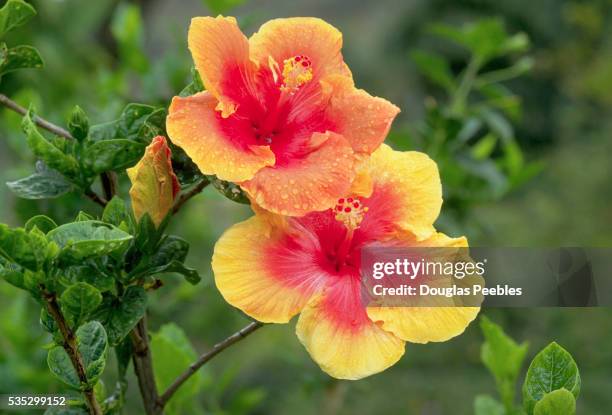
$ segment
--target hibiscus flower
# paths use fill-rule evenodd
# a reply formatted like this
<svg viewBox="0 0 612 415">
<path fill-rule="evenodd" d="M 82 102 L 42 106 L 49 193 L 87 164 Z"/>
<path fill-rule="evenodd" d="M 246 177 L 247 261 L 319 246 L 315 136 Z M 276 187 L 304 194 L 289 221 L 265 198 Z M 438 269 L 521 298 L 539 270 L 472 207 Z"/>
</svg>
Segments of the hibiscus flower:
<svg viewBox="0 0 612 415">
<path fill-rule="evenodd" d="M 167 130 L 172 142 L 183 148 L 203 173 L 239 184 L 258 205 L 272 212 L 293 216 L 302 216 L 310 212 L 328 209 L 349 189 L 361 161 L 372 153 L 382 143 L 399 108 L 383 99 L 374 97 L 355 87 L 349 70 L 341 54 L 342 34 L 334 27 L 317 18 L 293 18 L 272 20 L 266 23 L 248 40 L 240 30 L 234 17 L 194 17 L 189 30 L 188 42 L 196 67 L 207 90 L 189 97 L 174 97 L 167 121 Z"/>
<path fill-rule="evenodd" d="M 269 213 L 255 207 L 256 215 L 230 228 L 217 242 L 212 263 L 217 287 L 228 302 L 256 320 L 269 323 L 285 323 L 299 313 L 296 334 L 312 357 L 324 371 L 337 378 L 358 379 L 381 371 L 397 362 L 404 353 L 405 342 L 424 343 L 432 341 L 445 341 L 463 332 L 479 311 L 479 307 L 369 307 L 362 301 L 361 290 L 364 278 L 360 270 L 362 248 L 376 244 L 411 247 L 455 247 L 468 246 L 465 238 L 451 238 L 435 231 L 433 224 L 439 214 L 442 202 L 439 174 L 435 163 L 424 154 L 416 152 L 398 152 L 383 144 L 371 157 L 366 173 L 359 177 L 352 191 L 338 200 L 334 208 L 300 217 L 285 217 Z"/>
</svg>

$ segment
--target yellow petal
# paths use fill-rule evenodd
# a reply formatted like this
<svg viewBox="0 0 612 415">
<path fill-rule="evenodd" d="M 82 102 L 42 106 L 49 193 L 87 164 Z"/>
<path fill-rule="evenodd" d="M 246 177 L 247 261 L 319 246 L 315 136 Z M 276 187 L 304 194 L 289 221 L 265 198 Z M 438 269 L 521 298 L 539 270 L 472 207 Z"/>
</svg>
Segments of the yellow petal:
<svg viewBox="0 0 612 415">
<path fill-rule="evenodd" d="M 396 363 L 404 353 L 404 342 L 393 334 L 383 329 L 368 319 L 360 302 L 359 283 L 350 288 L 343 284 L 343 287 L 334 287 L 320 296 L 314 298 L 304 309 L 300 315 L 296 328 L 296 334 L 315 362 L 327 373 L 336 378 L 354 380 L 360 379 L 382 371 Z"/>
<path fill-rule="evenodd" d="M 256 216 L 233 226 L 224 233 L 215 246 L 212 263 L 216 285 L 227 302 L 241 310 L 248 315 L 260 321 L 270 323 L 286 323 L 303 308 L 306 303 L 322 284 L 321 271 L 313 260 L 312 247 L 305 246 L 309 240 L 302 241 L 284 233 L 285 228 L 274 228 L 267 219 Z"/>
<path fill-rule="evenodd" d="M 176 196 L 181 189 L 177 178 L 173 171 L 171 161 L 171 152 L 164 137 L 158 136 L 153 139 L 151 143 L 146 149 L 142 159 L 132 168 L 127 169 L 127 173 L 132 185 L 129 193 L 132 201 L 132 206 L 136 219 L 138 220 L 147 212 L 157 227 L 161 223 L 172 207 Z"/>
<path fill-rule="evenodd" d="M 461 334 L 476 317 L 480 310 L 480 307 L 447 307 L 443 306 L 427 307 L 367 307 L 367 313 L 370 319 L 379 323 L 381 327 L 393 333 L 403 340 L 414 343 L 443 342 Z M 421 247 L 467 247 L 467 241 L 463 238 L 451 238 L 438 232 L 430 238 L 419 242 L 412 240 L 406 241 L 410 246 Z M 444 298 L 439 301 L 444 302 Z"/>
<path fill-rule="evenodd" d="M 351 77 L 350 71 L 344 62 L 341 54 L 342 40 L 342 33 L 332 26 L 319 18 L 301 17 L 270 20 L 262 25 L 257 33 L 253 34 L 249 40 L 251 58 L 261 66 L 268 65 L 271 60 L 282 67 L 285 60 L 298 56 L 307 56 L 312 63 L 314 79 L 320 79 L 326 76 L 337 74 Z"/>
<path fill-rule="evenodd" d="M 442 203 L 442 190 L 437 164 L 424 153 L 416 152 L 405 152 L 395 151 L 383 143 L 372 155 L 370 162 L 370 174 L 374 183 L 372 198 L 377 200 L 382 197 L 387 200 L 387 204 L 395 206 L 394 219 L 395 224 L 401 229 L 412 232 L 419 239 L 427 238 L 435 232 L 433 225 L 439 214 Z M 376 206 L 369 208 L 374 210 Z"/>
</svg>

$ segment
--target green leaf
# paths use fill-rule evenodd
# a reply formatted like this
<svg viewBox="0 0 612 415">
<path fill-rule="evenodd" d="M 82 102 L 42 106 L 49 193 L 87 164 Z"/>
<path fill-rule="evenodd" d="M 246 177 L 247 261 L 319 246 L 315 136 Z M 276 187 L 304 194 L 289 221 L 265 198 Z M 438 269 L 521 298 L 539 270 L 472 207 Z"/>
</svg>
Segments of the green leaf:
<svg viewBox="0 0 612 415">
<path fill-rule="evenodd" d="M 242 5 L 246 0 L 202 0 L 205 5 L 209 8 L 214 15 L 219 14 L 224 14 L 236 7 Z"/>
<path fill-rule="evenodd" d="M 197 357 L 196 353 L 182 329 L 173 323 L 162 326 L 159 332 L 153 334 L 151 338 L 151 347 L 153 358 L 153 364 L 156 383 L 158 390 L 164 390 L 183 372 L 184 368 L 189 366 Z M 189 406 L 202 388 L 202 372 L 198 370 L 177 392 L 169 403 L 167 410 L 168 414 L 172 414 L 191 413 Z"/>
<path fill-rule="evenodd" d="M 57 332 L 58 331 L 58 327 L 56 322 L 55 321 L 48 312 L 46 308 L 41 308 L 40 319 L 41 326 L 42 326 L 45 331 L 52 334 Z"/>
<path fill-rule="evenodd" d="M 34 47 L 25 45 L 17 46 L 9 49 L 8 50 L 4 44 L 0 44 L 0 76 L 13 71 L 30 68 L 40 68 L 44 66 L 43 61 L 38 51 Z"/>
<path fill-rule="evenodd" d="M 107 336 L 103 326 L 98 321 L 92 321 L 79 327 L 76 333 L 77 348 L 81 359 L 87 380 L 87 385 L 92 386 L 95 384 L 104 370 L 108 346 Z M 51 372 L 59 379 L 68 385 L 76 389 L 80 389 L 82 385 L 76 370 L 66 350 L 61 346 L 56 346 L 49 351 L 47 361 Z"/>
<path fill-rule="evenodd" d="M 92 321 L 80 326 L 76 333 L 78 345 L 78 349 L 81 355 L 86 372 L 87 378 L 90 385 L 94 385 L 103 372 L 106 362 L 106 358 L 108 347 L 108 341 L 106 331 L 100 322 L 96 321 Z"/>
<path fill-rule="evenodd" d="M 79 212 L 76 217 L 75 216 L 74 222 L 82 222 L 94 220 L 94 217 L 91 215 L 83 211 L 79 211 Z"/>
<path fill-rule="evenodd" d="M 47 168 L 40 160 L 37 164 L 37 172 L 27 177 L 15 181 L 11 181 L 6 183 L 10 190 L 19 197 L 25 199 L 44 199 L 55 198 L 73 190 L 73 185 L 57 171 Z"/>
<path fill-rule="evenodd" d="M 90 128 L 90 138 L 95 141 L 115 139 L 115 138 L 136 140 L 148 144 L 140 134 L 148 122 L 159 122 L 159 112 L 165 110 L 142 104 L 131 103 L 126 106 L 118 119 L 107 123 L 95 125 Z"/>
<path fill-rule="evenodd" d="M 102 141 L 95 142 L 86 147 L 82 157 L 83 165 L 94 175 L 108 171 L 120 171 L 132 166 L 143 156 L 145 148 L 145 144 L 127 139 L 111 139 Z"/>
<path fill-rule="evenodd" d="M 38 269 L 38 262 L 36 254 L 31 245 L 31 235 L 21 228 L 11 229 L 6 224 L 0 224 L 0 255 L 9 261 L 34 271 Z"/>
<path fill-rule="evenodd" d="M 170 235 L 165 237 L 159 245 L 156 253 L 152 257 L 149 263 L 150 266 L 154 267 L 163 266 L 173 261 L 185 262 L 189 249 L 189 244 L 186 240 L 174 235 Z"/>
<path fill-rule="evenodd" d="M 488 395 L 479 395 L 475 398 L 474 405 L 474 409 L 475 415 L 506 415 L 506 412 L 504 406 L 494 398 Z"/>
<path fill-rule="evenodd" d="M 196 69 L 192 66 L 191 71 L 192 80 L 179 94 L 179 96 L 184 97 L 190 96 L 195 94 L 204 90 L 204 86 L 200 76 Z"/>
<path fill-rule="evenodd" d="M 36 227 L 45 234 L 57 227 L 57 225 L 52 219 L 47 216 L 43 215 L 37 215 L 30 218 L 26 223 L 24 227 L 26 231 L 29 231 Z"/>
<path fill-rule="evenodd" d="M 433 53 L 417 50 L 416 50 L 411 53 L 411 57 L 416 64 L 422 74 L 432 82 L 450 91 L 456 87 L 456 85 L 449 63 L 442 57 Z"/>
<path fill-rule="evenodd" d="M 117 196 L 114 196 L 107 204 L 103 212 L 102 217 L 102 221 L 111 224 L 115 226 L 119 226 L 123 223 L 130 223 L 130 216 L 128 211 L 124 200 Z"/>
<path fill-rule="evenodd" d="M 119 51 L 123 62 L 130 68 L 139 72 L 144 72 L 148 66 L 148 61 L 143 52 L 144 48 L 144 32 L 141 14 L 139 6 L 135 4 L 121 3 L 116 10 L 111 23 L 111 31 L 119 47 Z"/>
<path fill-rule="evenodd" d="M 581 380 L 578 368 L 570 353 L 568 352 L 554 341 L 536 355 L 529 367 L 523 387 L 523 400 L 524 406 L 529 415 L 534 414 L 534 408 L 537 402 L 543 399 L 545 395 L 558 389 L 565 388 L 577 398 L 580 392 Z"/>
<path fill-rule="evenodd" d="M 22 269 L 19 265 L 9 262 L 0 255 L 0 278 L 2 278 L 10 284 L 18 288 L 22 289 L 26 289 L 24 281 L 24 274 Z"/>
<path fill-rule="evenodd" d="M 148 270 L 148 275 L 154 275 L 164 273 L 176 273 L 180 274 L 185 277 L 188 282 L 195 285 L 201 281 L 201 278 L 196 270 L 192 268 L 186 266 L 182 263 L 178 261 L 174 260 L 169 263 L 165 265 Z"/>
<path fill-rule="evenodd" d="M 163 229 L 163 221 L 159 229 L 155 225 L 149 214 L 145 213 L 140 219 L 137 225 L 137 230 L 135 238 L 135 245 L 138 249 L 140 251 L 147 253 L 152 253 L 154 249 L 157 245 L 161 236 L 161 229 Z"/>
<path fill-rule="evenodd" d="M 513 128 L 511 124 L 507 119 L 497 112 L 488 108 L 487 108 L 480 111 L 479 114 L 487 124 L 491 131 L 498 135 L 502 140 L 507 141 L 511 140 L 514 136 L 514 132 Z"/>
<path fill-rule="evenodd" d="M 80 141 L 84 140 L 87 137 L 89 129 L 89 121 L 87 116 L 83 110 L 78 105 L 73 108 L 68 124 L 68 128 L 70 132 L 73 137 Z"/>
<path fill-rule="evenodd" d="M 471 152 L 472 157 L 477 160 L 482 160 L 487 159 L 490 157 L 494 150 L 498 140 L 497 136 L 490 134 L 488 134 L 482 138 L 472 147 Z"/>
<path fill-rule="evenodd" d="M 111 291 L 115 286 L 115 279 L 111 271 L 107 270 L 103 265 L 99 264 L 104 258 L 97 260 L 88 260 L 68 267 L 64 269 L 60 276 L 60 282 L 64 285 L 70 286 L 76 283 L 83 282 L 91 285 L 98 289 L 101 292 Z"/>
<path fill-rule="evenodd" d="M 21 0 L 8 0 L 4 6 L 0 10 L 0 38 L 13 29 L 22 25 L 25 23 L 31 18 L 36 15 L 35 9 L 27 3 Z"/>
<path fill-rule="evenodd" d="M 118 368 L 119 376 L 122 380 L 126 377 L 127 371 L 133 355 L 133 351 L 132 340 L 128 337 L 121 342 L 115 346 L 115 351 Z"/>
<path fill-rule="evenodd" d="M 239 186 L 234 183 L 218 179 L 217 177 L 213 176 L 207 176 L 207 178 L 219 192 L 227 198 L 235 202 L 243 204 L 250 204 L 250 201 L 244 192 Z"/>
<path fill-rule="evenodd" d="M 94 314 L 94 318 L 102 322 L 106 329 L 110 344 L 114 346 L 118 345 L 129 333 L 144 315 L 146 310 L 147 298 L 145 290 L 139 286 L 130 286 L 121 298 L 117 298 L 109 295 L 104 297 L 103 303 Z"/>
<path fill-rule="evenodd" d="M 48 351 L 47 362 L 52 373 L 60 380 L 69 386 L 75 389 L 80 389 L 80 380 L 76 371 L 71 361 L 69 356 L 62 346 L 57 346 Z"/>
<path fill-rule="evenodd" d="M 481 62 L 485 62 L 493 57 L 507 52 L 508 35 L 501 20 L 496 18 L 482 19 L 472 23 L 466 24 L 459 28 L 441 24 L 437 24 L 431 27 L 432 32 L 455 42 L 465 47 L 473 53 Z"/>
<path fill-rule="evenodd" d="M 534 415 L 576 415 L 576 399 L 572 393 L 565 389 L 558 389 L 547 394 L 534 406 Z"/>
<path fill-rule="evenodd" d="M 486 316 L 481 316 L 480 323 L 485 340 L 481 348 L 481 359 L 486 366 L 495 378 L 498 389 L 503 402 L 506 408 L 511 408 L 514 404 L 515 385 L 528 349 L 528 345 L 526 342 L 519 345 L 512 339 L 504 333 L 501 327 L 489 320 Z"/>
<path fill-rule="evenodd" d="M 99 306 L 102 301 L 102 296 L 99 290 L 93 286 L 84 282 L 78 282 L 64 291 L 60 298 L 60 303 L 63 314 L 68 320 L 71 326 L 77 326 L 84 322 L 89 315 Z"/>
<path fill-rule="evenodd" d="M 27 142 L 33 153 L 39 158 L 44 161 L 47 166 L 60 172 L 68 177 L 72 177 L 76 175 L 78 170 L 78 163 L 73 157 L 63 153 L 63 152 L 39 133 L 32 119 L 33 114 L 30 109 L 23 118 L 22 127 L 27 137 Z"/>
<path fill-rule="evenodd" d="M 50 241 L 54 241 L 61 249 L 60 254 L 60 258 L 64 261 L 75 263 L 81 261 L 86 258 L 103 256 L 122 250 L 133 237 L 129 234 L 111 225 L 99 221 L 91 220 L 85 220 L 87 221 L 75 222 L 62 225 L 48 233 L 47 237 Z"/>
</svg>

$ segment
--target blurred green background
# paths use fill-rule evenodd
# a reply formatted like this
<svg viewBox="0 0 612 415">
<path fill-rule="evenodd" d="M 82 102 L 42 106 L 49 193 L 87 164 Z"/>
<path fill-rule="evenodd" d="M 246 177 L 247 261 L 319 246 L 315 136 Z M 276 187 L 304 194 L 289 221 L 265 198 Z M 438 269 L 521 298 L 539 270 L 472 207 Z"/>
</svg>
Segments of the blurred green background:
<svg viewBox="0 0 612 415">
<path fill-rule="evenodd" d="M 188 83 L 192 63 L 185 43 L 190 17 L 231 9 L 248 35 L 269 18 L 292 16 L 317 16 L 329 21 L 344 33 L 344 55 L 358 86 L 394 102 L 403 110 L 395 123 L 392 141 L 397 148 L 422 148 L 414 133 L 432 105 L 442 99 L 440 90 L 419 72 L 409 53 L 416 48 L 445 55 L 454 74 L 465 68 L 466 52 L 432 36 L 429 27 L 436 22 L 457 25 L 492 17 L 501 18 L 509 33 L 525 32 L 531 40 L 532 69 L 521 77 L 504 84 L 520 98 L 521 113 L 511 117 L 514 138 L 528 161 L 542 164 L 539 173 L 525 183 L 491 197 L 464 196 L 459 202 L 445 187 L 448 203 L 439 222 L 440 228 L 454 235 L 466 234 L 473 246 L 612 246 L 612 1 L 508 0 L 379 0 L 375 1 L 325 0 L 176 1 L 32 0 L 39 13 L 33 22 L 9 35 L 7 41 L 35 45 L 47 63 L 45 69 L 23 71 L 3 77 L 0 91 L 26 106 L 32 102 L 42 116 L 64 126 L 74 104 L 84 107 L 93 123 L 114 119 L 127 102 L 141 102 L 163 106 Z M 444 344 L 408 345 L 402 362 L 381 374 L 356 382 L 333 381 L 319 370 L 296 339 L 291 325 L 265 327 L 214 360 L 204 372 L 202 389 L 189 413 L 242 414 L 471 414 L 474 395 L 494 392 L 493 380 L 480 363 L 481 333 L 474 324 L 460 337 Z M 228 201 L 209 188 L 184 208 L 169 230 L 193 243 L 187 263 L 199 269 L 205 281 L 194 288 L 178 278 L 168 278 L 164 287 L 153 294 L 149 310 L 152 331 L 173 320 L 185 330 L 197 350 L 202 352 L 249 321 L 221 300 L 209 271 L 213 244 L 227 227 L 250 214 L 249 208 Z M 611 412 L 612 402 L 612 310 L 600 309 L 532 309 L 483 311 L 517 339 L 530 341 L 530 356 L 554 339 L 574 354 L 584 380 L 577 413 L 598 415 Z M 0 280 L 0 392 L 63 392 L 65 387 L 48 373 L 43 345 L 50 341 L 38 326 L 39 309 L 26 294 Z M 60 223 L 72 218 L 80 209 L 99 214 L 99 208 L 75 194 L 57 200 L 36 202 L 16 199 L 3 184 L 0 188 L 0 221 L 19 227 L 34 213 L 45 213 Z M 21 178 L 33 171 L 33 157 L 20 130 L 20 117 L 0 108 L 0 183 Z M 128 414 L 142 413 L 136 382 L 131 378 Z M 121 195 L 127 197 L 127 181 L 122 177 Z M 491 69 L 509 62 L 492 60 Z M 444 167 L 447 161 L 430 154 Z"/>
</svg>

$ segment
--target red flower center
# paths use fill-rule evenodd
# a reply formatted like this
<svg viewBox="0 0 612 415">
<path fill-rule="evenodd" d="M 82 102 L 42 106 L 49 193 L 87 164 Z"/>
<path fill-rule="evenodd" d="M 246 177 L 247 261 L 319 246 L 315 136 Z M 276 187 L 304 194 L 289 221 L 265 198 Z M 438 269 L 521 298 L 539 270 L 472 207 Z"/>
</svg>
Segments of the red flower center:
<svg viewBox="0 0 612 415">
<path fill-rule="evenodd" d="M 227 95 L 236 105 L 236 111 L 227 118 L 219 117 L 221 127 L 225 134 L 243 145 L 269 145 L 276 157 L 276 166 L 282 166 L 294 159 L 299 158 L 311 151 L 310 138 L 316 132 L 335 131 L 334 126 L 327 117 L 325 111 L 327 103 L 323 98 L 318 83 L 311 82 L 314 78 L 313 66 L 308 56 L 298 55 L 284 60 L 281 67 L 271 56 L 268 66 L 261 66 L 253 79 L 248 79 L 238 70 L 229 77 L 234 83 L 228 84 L 225 90 Z"/>
</svg>

